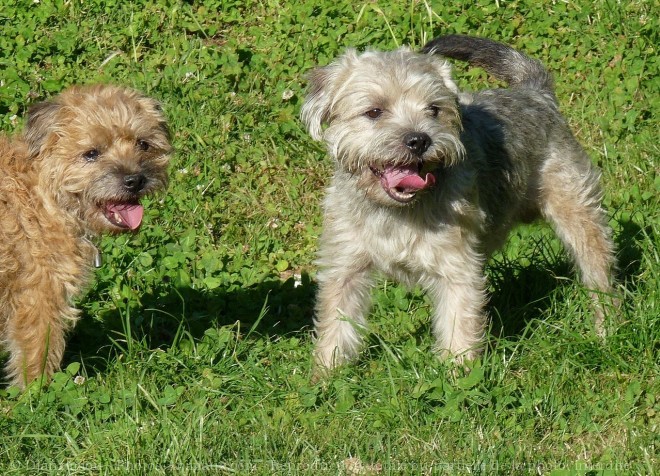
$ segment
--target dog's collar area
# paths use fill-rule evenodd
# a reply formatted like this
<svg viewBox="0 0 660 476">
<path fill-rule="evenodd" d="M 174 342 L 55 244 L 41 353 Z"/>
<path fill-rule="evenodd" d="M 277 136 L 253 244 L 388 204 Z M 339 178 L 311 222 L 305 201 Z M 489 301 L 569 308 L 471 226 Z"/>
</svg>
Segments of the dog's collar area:
<svg viewBox="0 0 660 476">
<path fill-rule="evenodd" d="M 82 238 L 86 242 L 87 242 L 92 249 L 93 252 L 92 257 L 92 262 L 95 268 L 100 268 L 102 265 L 102 256 L 100 251 L 96 245 L 86 236 Z"/>
<path fill-rule="evenodd" d="M 93 263 L 95 268 L 100 268 L 102 265 L 102 257 L 101 253 L 95 245 L 94 248 L 94 254 Z"/>
</svg>

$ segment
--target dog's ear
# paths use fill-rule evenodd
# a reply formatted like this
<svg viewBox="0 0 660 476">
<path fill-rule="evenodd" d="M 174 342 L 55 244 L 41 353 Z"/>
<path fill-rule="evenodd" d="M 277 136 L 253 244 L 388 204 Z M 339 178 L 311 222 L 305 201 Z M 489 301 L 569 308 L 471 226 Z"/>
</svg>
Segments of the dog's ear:
<svg viewBox="0 0 660 476">
<path fill-rule="evenodd" d="M 333 64 L 328 66 L 316 68 L 307 74 L 308 84 L 307 96 L 301 110 L 301 119 L 307 128 L 311 136 L 315 140 L 322 140 L 323 132 L 322 125 L 326 123 L 329 117 L 333 86 L 332 81 L 336 67 Z"/>
<path fill-rule="evenodd" d="M 333 103 L 339 83 L 338 79 L 342 71 L 350 70 L 350 66 L 357 58 L 357 54 L 355 50 L 349 49 L 341 58 L 327 66 L 316 68 L 306 75 L 308 80 L 307 96 L 301 110 L 301 118 L 313 139 L 318 140 L 323 140 L 323 130 L 322 126 L 328 122 L 331 116 L 332 107 Z"/>
<path fill-rule="evenodd" d="M 437 72 L 446 87 L 455 94 L 459 94 L 459 89 L 457 85 L 454 81 L 452 77 L 452 70 L 451 65 L 448 61 L 443 58 L 435 57 L 433 61 Z"/>
<path fill-rule="evenodd" d="M 41 151 L 48 137 L 57 126 L 59 113 L 61 105 L 52 101 L 45 101 L 33 105 L 28 109 L 27 120 L 24 132 L 24 138 L 28 145 L 28 149 L 30 157 L 36 157 Z"/>
<path fill-rule="evenodd" d="M 150 97 L 139 94 L 138 101 L 143 108 L 157 120 L 158 126 L 168 143 L 171 139 L 171 134 L 162 104 L 158 101 Z M 169 148 L 169 145 L 164 144 L 158 144 L 163 148 Z"/>
</svg>

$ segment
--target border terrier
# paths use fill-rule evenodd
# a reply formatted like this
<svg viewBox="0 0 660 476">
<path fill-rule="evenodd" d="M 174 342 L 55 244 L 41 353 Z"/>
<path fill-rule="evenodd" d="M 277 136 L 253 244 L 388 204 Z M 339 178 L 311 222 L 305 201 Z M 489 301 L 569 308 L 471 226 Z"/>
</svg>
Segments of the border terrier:
<svg viewBox="0 0 660 476">
<path fill-rule="evenodd" d="M 313 139 L 324 141 L 337 167 L 324 200 L 324 227 L 320 242 L 315 328 L 317 336 L 315 355 L 316 373 L 332 368 L 357 356 L 360 348 L 375 270 L 409 286 L 420 285 L 430 295 L 434 308 L 431 327 L 436 339 L 435 350 L 442 356 L 452 356 L 458 361 L 480 355 L 486 329 L 486 282 L 483 268 L 491 253 L 502 246 L 514 225 L 541 217 L 550 223 L 579 270 L 582 282 L 596 299 L 612 292 L 614 256 L 611 234 L 601 203 L 600 175 L 573 135 L 559 109 L 551 76 L 541 64 L 509 46 L 486 39 L 454 35 L 434 39 L 418 53 L 405 48 L 389 52 L 367 51 L 361 54 L 350 49 L 330 65 L 314 69 L 309 75 L 308 93 L 300 115 Z M 476 92 L 461 92 L 453 80 L 448 57 L 481 67 L 510 87 Z M 602 307 L 596 311 L 596 329 L 602 329 Z"/>
<path fill-rule="evenodd" d="M 51 100 L 34 105 L 29 109 L 24 133 L 14 138 L 0 137 L 0 343 L 9 353 L 6 370 L 11 383 L 22 388 L 41 376 L 47 379 L 59 368 L 65 347 L 65 334 L 76 323 L 79 313 L 73 306 L 73 301 L 85 288 L 92 276 L 93 265 L 100 257 L 90 238 L 103 233 L 115 233 L 137 229 L 142 222 L 143 208 L 139 200 L 147 194 L 166 187 L 168 162 L 171 151 L 168 128 L 160 106 L 156 101 L 132 90 L 110 85 L 94 85 L 70 88 Z"/>
</svg>

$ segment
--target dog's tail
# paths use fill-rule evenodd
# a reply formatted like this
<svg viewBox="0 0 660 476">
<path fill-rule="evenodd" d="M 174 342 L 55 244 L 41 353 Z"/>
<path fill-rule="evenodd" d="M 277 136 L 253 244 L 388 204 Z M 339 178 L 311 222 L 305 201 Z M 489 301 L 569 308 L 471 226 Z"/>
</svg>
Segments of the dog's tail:
<svg viewBox="0 0 660 476">
<path fill-rule="evenodd" d="M 487 39 L 461 35 L 448 35 L 433 39 L 423 47 L 422 52 L 430 54 L 438 54 L 446 57 L 465 61 L 472 65 L 481 67 L 497 78 L 506 82 L 513 87 L 523 87 L 552 93 L 554 88 L 552 78 L 541 63 L 504 44 Z"/>
</svg>

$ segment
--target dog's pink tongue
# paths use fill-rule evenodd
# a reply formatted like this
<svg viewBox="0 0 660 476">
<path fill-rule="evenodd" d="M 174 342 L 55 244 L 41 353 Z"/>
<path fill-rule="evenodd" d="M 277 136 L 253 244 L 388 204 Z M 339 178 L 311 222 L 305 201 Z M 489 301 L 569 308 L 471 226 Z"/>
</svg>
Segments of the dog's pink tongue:
<svg viewBox="0 0 660 476">
<path fill-rule="evenodd" d="M 140 226 L 142 219 L 144 210 L 142 206 L 138 204 L 114 204 L 108 206 L 108 210 L 112 213 L 118 214 L 121 218 L 124 224 L 132 230 L 136 229 Z"/>
<path fill-rule="evenodd" d="M 382 185 L 388 189 L 397 188 L 407 192 L 415 192 L 432 186 L 435 182 L 435 178 L 433 174 L 429 173 L 423 178 L 419 175 L 417 166 L 409 165 L 411 166 L 395 166 L 389 167 L 383 171 L 381 178 Z"/>
</svg>

